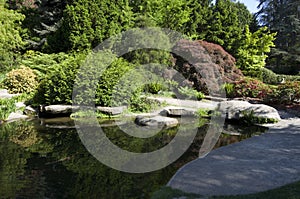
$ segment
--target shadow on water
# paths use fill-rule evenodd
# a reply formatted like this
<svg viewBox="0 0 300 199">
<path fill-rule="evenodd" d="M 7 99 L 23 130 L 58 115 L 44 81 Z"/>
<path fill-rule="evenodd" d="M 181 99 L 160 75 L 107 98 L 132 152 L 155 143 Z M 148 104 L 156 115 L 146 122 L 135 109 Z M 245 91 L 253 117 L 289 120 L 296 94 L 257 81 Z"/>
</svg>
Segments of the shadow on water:
<svg viewBox="0 0 300 199">
<path fill-rule="evenodd" d="M 74 126 L 74 122 L 68 118 L 56 118 L 58 119 L 37 120 L 17 122 L 0 125 L 0 198 L 103 198 L 107 199 L 130 198 L 149 198 L 154 191 L 158 190 L 161 186 L 165 185 L 178 169 L 185 164 L 190 161 L 197 158 L 203 140 L 205 136 L 209 121 L 203 120 L 201 128 L 196 125 L 182 124 L 186 131 L 197 129 L 198 133 L 188 151 L 175 162 L 167 167 L 154 172 L 142 174 L 130 174 L 114 170 L 102 164 L 89 154 L 81 142 Z M 130 128 L 133 124 L 129 122 L 121 123 L 120 126 L 114 126 L 115 121 L 107 121 L 100 121 L 100 122 L 107 137 L 115 144 L 124 149 L 135 152 L 145 152 L 154 151 L 168 144 L 172 139 L 176 133 L 177 127 L 163 130 L 158 133 L 153 137 L 145 139 L 132 137 L 122 132 L 122 130 Z M 219 147 L 243 140 L 252 136 L 260 134 L 266 130 L 256 127 L 249 127 L 245 128 L 226 124 L 224 128 L 224 132 L 217 143 L 215 147 Z"/>
</svg>

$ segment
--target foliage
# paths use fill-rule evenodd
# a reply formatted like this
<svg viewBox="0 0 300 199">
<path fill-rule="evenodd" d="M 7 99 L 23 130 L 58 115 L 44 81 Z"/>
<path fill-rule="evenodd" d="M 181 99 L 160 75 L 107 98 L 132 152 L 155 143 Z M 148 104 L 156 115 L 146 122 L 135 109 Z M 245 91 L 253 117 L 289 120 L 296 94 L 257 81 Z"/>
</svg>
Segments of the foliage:
<svg viewBox="0 0 300 199">
<path fill-rule="evenodd" d="M 272 91 L 269 86 L 258 80 L 250 78 L 244 78 L 234 83 L 234 96 L 237 97 L 250 97 L 263 99 L 264 98 Z"/>
<path fill-rule="evenodd" d="M 253 33 L 251 33 L 248 26 L 246 26 L 244 34 L 244 37 L 241 43 L 241 46 L 238 51 L 237 56 L 238 62 L 237 60 L 237 65 L 242 71 L 243 69 L 244 74 L 256 77 L 259 77 L 259 74 L 256 74 L 259 69 L 264 67 L 266 63 L 265 62 L 265 61 L 267 57 L 266 53 L 270 52 L 271 47 L 274 47 L 273 41 L 275 38 L 276 33 L 270 33 L 266 27 L 261 28 L 257 31 Z"/>
<path fill-rule="evenodd" d="M 37 79 L 36 81 L 36 76 L 33 70 L 27 67 L 23 66 L 22 65 L 19 69 L 15 69 L 6 74 L 6 76 L 3 82 L 4 87 L 8 89 L 10 93 L 29 93 L 33 91 L 34 91 L 38 84 Z"/>
<path fill-rule="evenodd" d="M 77 55 L 75 56 L 71 56 L 67 59 L 58 64 L 53 65 L 48 72 L 43 80 L 41 81 L 33 98 L 33 105 L 46 104 L 68 104 L 72 103 L 72 97 L 73 85 L 76 77 L 76 73 L 82 61 L 85 57 L 85 55 Z"/>
<path fill-rule="evenodd" d="M 290 104 L 295 103 L 295 102 L 300 100 L 300 82 L 295 81 L 293 82 L 288 81 L 288 82 L 285 83 L 278 86 L 278 88 L 273 90 L 273 92 L 268 95 L 266 99 L 266 101 L 274 103 L 283 104 Z"/>
<path fill-rule="evenodd" d="M 165 85 L 160 82 L 156 81 L 157 82 L 152 82 L 148 84 L 147 83 L 144 87 L 144 91 L 147 92 L 151 93 L 152 94 L 157 94 L 161 91 L 165 90 Z"/>
<path fill-rule="evenodd" d="M 16 65 L 17 59 L 20 54 L 20 50 L 24 47 L 25 43 L 22 39 L 21 35 L 22 37 L 21 23 L 24 19 L 24 15 L 21 14 L 9 9 L 5 8 L 5 2 L 4 0 L 0 0 L 0 71 L 7 71 L 14 67 Z"/>
<path fill-rule="evenodd" d="M 160 104 L 157 100 L 151 99 L 148 98 L 144 96 L 140 96 L 138 92 L 137 94 L 133 94 L 130 100 L 129 109 L 130 111 L 135 112 L 149 112 L 159 107 L 160 105 Z"/>
<path fill-rule="evenodd" d="M 286 74 L 297 74 L 300 70 L 299 65 L 300 61 L 299 57 L 300 53 L 300 25 L 299 4 L 299 0 L 287 0 L 283 1 L 273 0 L 260 0 L 259 8 L 261 8 L 257 14 L 260 20 L 260 23 L 264 25 L 269 27 L 272 32 L 277 32 L 277 37 L 275 41 L 276 49 L 273 49 L 270 55 L 270 59 L 268 61 L 269 65 L 279 69 Z"/>
<path fill-rule="evenodd" d="M 62 48 L 67 51 L 72 50 L 81 50 L 95 47 L 104 40 L 129 28 L 133 26 L 133 14 L 127 0 L 118 1 L 116 0 L 112 1 L 94 0 L 96 1 L 82 0 L 74 1 L 66 6 L 63 15 L 63 20 L 61 25 L 51 40 L 56 42 L 49 43 L 52 49 L 60 52 Z"/>
<path fill-rule="evenodd" d="M 10 113 L 14 112 L 16 110 L 15 101 L 14 99 L 0 99 L 0 121 L 2 120 L 6 120 Z"/>
<path fill-rule="evenodd" d="M 250 126 L 256 124 L 260 124 L 275 123 L 279 121 L 273 118 L 268 118 L 255 116 L 254 112 L 253 110 L 249 111 L 245 110 L 241 112 L 242 116 L 240 119 L 241 122 L 245 124 Z"/>
<path fill-rule="evenodd" d="M 191 15 L 191 10 L 188 6 L 188 1 L 180 0 L 149 0 L 145 1 L 130 1 L 130 5 L 138 16 L 143 16 L 152 19 L 156 25 L 160 27 L 167 28 L 184 33 L 186 23 L 190 20 L 189 16 Z"/>
<path fill-rule="evenodd" d="M 235 89 L 235 85 L 231 83 L 225 83 L 222 87 L 224 88 L 226 95 L 226 97 L 232 98 L 234 97 Z"/>
<path fill-rule="evenodd" d="M 44 78 L 47 72 L 49 73 L 50 71 L 53 67 L 52 66 L 56 65 L 68 58 L 68 55 L 64 53 L 51 54 L 47 54 L 36 51 L 29 50 L 22 56 L 22 60 L 19 62 L 23 65 L 35 70 L 38 76 L 39 81 L 40 80 Z"/>
<path fill-rule="evenodd" d="M 189 99 L 195 99 L 200 100 L 204 98 L 206 96 L 203 93 L 192 88 L 185 86 L 187 87 L 179 87 L 178 90 L 179 94 L 183 97 Z"/>
<path fill-rule="evenodd" d="M 206 35 L 205 39 L 210 42 L 218 44 L 226 48 L 224 49 L 231 54 L 235 55 L 236 50 L 237 52 L 239 42 L 240 42 L 243 29 L 240 25 L 238 13 L 240 11 L 236 7 L 235 3 L 229 0 L 217 0 L 215 4 L 212 9 L 213 9 L 213 13 L 209 21 L 209 28 Z"/>
<path fill-rule="evenodd" d="M 263 67 L 263 68 L 260 69 L 261 77 L 260 76 L 261 81 L 262 81 L 267 84 L 271 84 L 275 85 L 279 83 L 281 81 L 279 76 L 271 70 Z"/>
</svg>

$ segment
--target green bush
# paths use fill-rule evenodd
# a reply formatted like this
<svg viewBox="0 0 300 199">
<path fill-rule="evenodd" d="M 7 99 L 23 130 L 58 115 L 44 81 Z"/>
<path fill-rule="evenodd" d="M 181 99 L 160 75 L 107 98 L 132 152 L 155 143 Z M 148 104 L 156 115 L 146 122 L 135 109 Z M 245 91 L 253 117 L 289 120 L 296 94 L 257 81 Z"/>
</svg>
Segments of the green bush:
<svg viewBox="0 0 300 199">
<path fill-rule="evenodd" d="M 158 94 L 160 90 L 161 91 L 165 90 L 165 86 L 162 83 L 158 82 L 151 82 L 153 83 L 146 84 L 144 88 L 144 91 L 147 92 L 154 94 Z"/>
<path fill-rule="evenodd" d="M 136 93 L 131 97 L 129 107 L 130 111 L 135 112 L 149 112 L 153 110 L 161 105 L 158 101 L 151 99 L 149 99 L 145 97 L 139 95 L 139 93 Z"/>
<path fill-rule="evenodd" d="M 21 68 L 17 69 L 15 69 L 6 74 L 6 76 L 4 80 L 3 81 L 3 86 L 7 89 L 8 89 L 10 93 L 29 93 L 35 90 L 38 84 L 37 79 L 36 81 L 36 76 L 33 70 L 27 67 L 23 66 Z"/>
<path fill-rule="evenodd" d="M 294 103 L 299 100 L 300 100 L 300 82 L 296 81 L 293 82 L 289 81 L 285 83 L 280 85 L 279 85 L 277 89 L 273 89 L 273 92 L 268 95 L 265 100 L 266 101 L 270 103 L 286 104 L 290 104 Z"/>
<path fill-rule="evenodd" d="M 22 57 L 21 64 L 35 70 L 38 76 L 38 79 L 43 79 L 47 73 L 51 70 L 52 66 L 58 64 L 62 62 L 68 58 L 68 55 L 64 53 L 50 54 L 45 54 L 43 53 L 30 50 L 29 49 Z"/>
<path fill-rule="evenodd" d="M 280 77 L 275 73 L 271 70 L 266 68 L 262 68 L 260 69 L 261 71 L 261 81 L 262 81 L 267 84 L 278 84 L 280 81 Z"/>
<path fill-rule="evenodd" d="M 180 87 L 178 88 L 179 94 L 188 99 L 196 99 L 200 100 L 204 98 L 206 96 L 203 93 L 192 88 L 190 88 L 186 86 L 187 87 Z"/>
<path fill-rule="evenodd" d="M 230 83 L 225 83 L 223 86 L 224 89 L 226 94 L 226 97 L 231 98 L 233 98 L 234 97 L 235 85 Z"/>
<path fill-rule="evenodd" d="M 82 61 L 85 56 L 79 55 L 74 57 L 70 57 L 66 60 L 58 64 L 53 65 L 42 81 L 41 81 L 33 98 L 33 105 L 46 104 L 72 104 L 72 97 L 73 87 L 75 80 L 77 71 Z"/>
<path fill-rule="evenodd" d="M 14 112 L 16 110 L 15 101 L 14 99 L 0 99 L 0 121 L 2 120 L 6 120 L 10 113 Z"/>
</svg>

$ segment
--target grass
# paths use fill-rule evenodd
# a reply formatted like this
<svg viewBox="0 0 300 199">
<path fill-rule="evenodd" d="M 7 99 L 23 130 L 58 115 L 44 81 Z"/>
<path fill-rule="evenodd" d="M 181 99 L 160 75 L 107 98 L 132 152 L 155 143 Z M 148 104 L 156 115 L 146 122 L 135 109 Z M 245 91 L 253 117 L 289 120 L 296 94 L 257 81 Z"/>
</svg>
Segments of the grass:
<svg viewBox="0 0 300 199">
<path fill-rule="evenodd" d="M 227 196 L 213 196 L 208 198 L 211 199 L 300 199 L 300 181 L 293 183 L 271 190 L 263 192 L 252 194 L 245 195 Z M 204 198 L 203 196 L 195 194 L 186 193 L 179 190 L 176 190 L 169 187 L 163 187 L 163 188 L 156 192 L 152 195 L 151 199 L 170 199 L 182 197 L 186 197 L 188 199 L 193 199 Z"/>
</svg>

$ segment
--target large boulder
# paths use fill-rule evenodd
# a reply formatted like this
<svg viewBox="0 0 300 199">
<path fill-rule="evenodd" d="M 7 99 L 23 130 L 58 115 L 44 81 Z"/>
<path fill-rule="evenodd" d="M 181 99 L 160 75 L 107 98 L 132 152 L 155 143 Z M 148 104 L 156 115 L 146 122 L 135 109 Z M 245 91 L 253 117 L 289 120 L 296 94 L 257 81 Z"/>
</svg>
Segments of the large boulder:
<svg viewBox="0 0 300 199">
<path fill-rule="evenodd" d="M 25 115 L 21 112 L 14 112 L 10 113 L 10 114 L 6 120 L 6 122 L 11 122 L 15 121 L 20 120 L 28 119 L 29 117 Z"/>
<path fill-rule="evenodd" d="M 222 112 L 224 114 L 226 114 L 226 119 L 233 120 L 238 120 L 241 118 L 243 118 L 245 113 L 252 113 L 254 117 L 263 118 L 278 120 L 278 121 L 281 119 L 279 114 L 277 110 L 275 108 L 262 104 L 250 104 L 249 102 L 245 101 L 232 100 L 230 101 L 224 101 L 219 103 L 219 105 L 218 110 Z"/>
<path fill-rule="evenodd" d="M 177 126 L 178 124 L 178 120 L 174 118 L 172 118 L 160 116 L 149 117 L 137 116 L 135 120 L 135 123 L 141 126 L 157 126 L 170 127 Z"/>
</svg>

